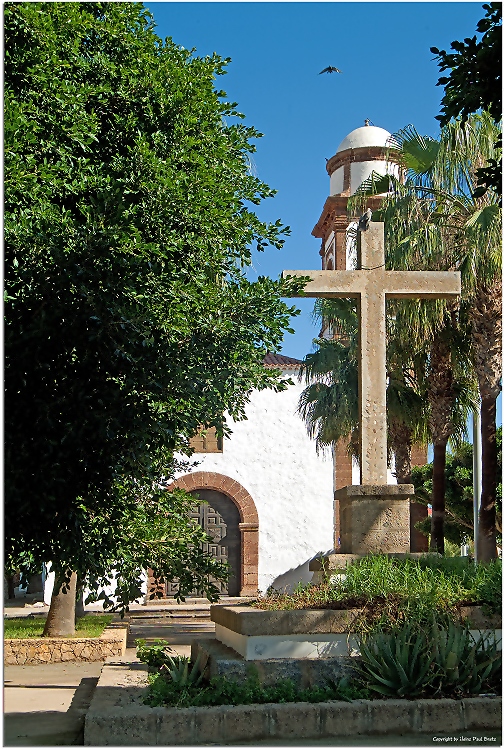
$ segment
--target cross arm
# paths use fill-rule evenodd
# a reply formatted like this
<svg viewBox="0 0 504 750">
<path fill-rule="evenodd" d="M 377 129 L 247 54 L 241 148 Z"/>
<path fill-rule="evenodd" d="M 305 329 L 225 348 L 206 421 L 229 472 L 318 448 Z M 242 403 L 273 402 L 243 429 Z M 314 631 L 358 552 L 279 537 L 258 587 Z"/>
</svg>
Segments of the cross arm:
<svg viewBox="0 0 504 750">
<path fill-rule="evenodd" d="M 325 270 L 317 271 L 295 270 L 282 272 L 283 279 L 289 276 L 297 277 L 302 276 L 309 276 L 311 280 L 305 286 L 304 293 L 297 296 L 336 298 L 358 297 L 362 294 L 383 293 L 388 296 L 396 298 L 420 298 L 441 299 L 459 295 L 461 291 L 460 272 L 430 271 L 387 271 L 383 269 L 362 270 L 353 271 Z"/>
<path fill-rule="evenodd" d="M 282 278 L 289 276 L 295 277 L 308 276 L 312 279 L 305 285 L 304 292 L 296 296 L 315 297 L 359 297 L 364 289 L 362 281 L 356 277 L 356 271 L 319 271 L 287 270 L 282 272 Z"/>
</svg>

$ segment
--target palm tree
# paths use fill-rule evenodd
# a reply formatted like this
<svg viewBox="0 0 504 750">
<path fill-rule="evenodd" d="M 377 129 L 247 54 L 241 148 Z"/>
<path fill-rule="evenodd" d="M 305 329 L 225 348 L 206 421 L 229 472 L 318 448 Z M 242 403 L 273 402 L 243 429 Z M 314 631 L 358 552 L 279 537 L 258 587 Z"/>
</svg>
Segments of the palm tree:
<svg viewBox="0 0 504 750">
<path fill-rule="evenodd" d="M 317 350 L 305 357 L 300 373 L 307 386 L 300 396 L 298 411 L 305 422 L 310 437 L 316 441 L 317 450 L 328 448 L 340 439 L 350 436 L 349 451 L 358 458 L 359 453 L 358 374 L 358 321 L 355 300 L 339 299 L 318 299 L 315 303 L 313 316 L 331 331 L 331 338 L 321 338 L 316 340 Z"/>
<path fill-rule="evenodd" d="M 460 270 L 462 279 L 462 300 L 458 310 L 441 302 L 431 306 L 423 321 L 425 339 L 432 341 L 429 356 L 430 378 L 431 429 L 438 437 L 439 467 L 442 462 L 444 435 L 451 430 L 448 416 L 453 377 L 450 366 L 453 351 L 440 334 L 446 322 L 463 332 L 470 344 L 469 360 L 478 383 L 482 411 L 483 481 L 480 510 L 479 560 L 489 560 L 496 557 L 495 505 L 497 480 L 496 413 L 496 400 L 501 388 L 501 212 L 498 195 L 490 190 L 481 197 L 476 197 L 476 172 L 489 158 L 499 158 L 494 146 L 500 131 L 487 113 L 470 116 L 466 123 L 454 122 L 442 128 L 439 140 L 420 136 L 411 125 L 394 136 L 390 146 L 400 150 L 404 169 L 402 177 L 372 175 L 361 187 L 356 201 L 365 202 L 365 196 L 387 193 L 380 208 L 373 218 L 384 219 L 389 260 L 393 268 L 444 270 Z"/>
</svg>

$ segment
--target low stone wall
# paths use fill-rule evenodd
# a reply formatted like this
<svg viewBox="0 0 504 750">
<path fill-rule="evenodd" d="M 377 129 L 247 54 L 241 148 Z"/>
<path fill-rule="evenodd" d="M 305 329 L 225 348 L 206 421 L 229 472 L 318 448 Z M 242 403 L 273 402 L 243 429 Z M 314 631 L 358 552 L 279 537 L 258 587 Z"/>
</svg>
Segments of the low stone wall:
<svg viewBox="0 0 504 750">
<path fill-rule="evenodd" d="M 11 639 L 4 639 L 4 665 L 28 665 L 65 662 L 88 662 L 103 661 L 110 656 L 119 656 L 124 654 L 126 648 L 127 628 L 110 627 L 105 629 L 101 636 L 97 638 L 45 638 Z"/>
<path fill-rule="evenodd" d="M 298 740 L 313 740 L 328 737 L 340 738 L 359 735 L 422 734 L 442 735 L 477 730 L 501 732 L 502 698 L 472 698 L 456 701 L 451 699 L 397 700 L 361 700 L 349 702 L 333 701 L 315 704 L 304 703 L 178 708 L 148 707 L 141 702 L 146 693 L 147 667 L 138 664 L 105 665 L 85 719 L 84 744 L 88 746 L 163 746 L 204 744 L 229 745 L 240 742 L 248 744 L 257 740 L 289 740 L 292 745 Z"/>
<path fill-rule="evenodd" d="M 210 607 L 211 619 L 215 623 L 237 633 L 248 636 L 303 634 L 339 634 L 352 632 L 352 626 L 362 612 L 362 609 L 336 610 L 329 609 L 315 610 L 263 610 L 248 606 L 230 606 L 217 604 Z M 461 609 L 460 615 L 475 629 L 500 629 L 502 625 L 502 615 L 485 615 L 481 606 L 466 606 Z"/>
</svg>

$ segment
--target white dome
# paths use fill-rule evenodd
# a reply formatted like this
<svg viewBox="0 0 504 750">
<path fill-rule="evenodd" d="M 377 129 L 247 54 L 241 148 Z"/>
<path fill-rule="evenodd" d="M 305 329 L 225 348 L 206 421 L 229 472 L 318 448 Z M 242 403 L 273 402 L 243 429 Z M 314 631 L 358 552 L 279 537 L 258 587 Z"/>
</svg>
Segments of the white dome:
<svg viewBox="0 0 504 750">
<path fill-rule="evenodd" d="M 338 153 L 351 148 L 357 148 L 373 146 L 383 147 L 389 145 L 387 142 L 391 135 L 387 130 L 376 126 L 366 125 L 354 130 L 346 136 L 340 144 L 336 152 Z"/>
</svg>

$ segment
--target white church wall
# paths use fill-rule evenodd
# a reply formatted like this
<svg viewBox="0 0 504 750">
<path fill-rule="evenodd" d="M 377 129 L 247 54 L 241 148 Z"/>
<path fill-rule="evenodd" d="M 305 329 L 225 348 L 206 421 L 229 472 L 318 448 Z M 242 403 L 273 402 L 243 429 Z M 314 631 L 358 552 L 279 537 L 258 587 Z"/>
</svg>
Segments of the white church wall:
<svg viewBox="0 0 504 750">
<path fill-rule="evenodd" d="M 288 588 L 300 581 L 310 581 L 312 576 L 308 569 L 308 562 L 318 553 L 331 550 L 333 541 L 333 466 L 330 452 L 325 456 L 317 456 L 314 441 L 309 439 L 303 422 L 296 412 L 299 396 L 304 386 L 298 383 L 296 374 L 285 372 L 296 383 L 280 394 L 269 390 L 253 392 L 246 410 L 247 420 L 230 424 L 233 431 L 231 438 L 224 440 L 223 453 L 196 454 L 192 457 L 199 463 L 193 470 L 216 472 L 230 477 L 240 483 L 252 496 L 259 516 L 259 589 L 264 592 L 271 584 L 276 588 Z"/>
<path fill-rule="evenodd" d="M 43 566 L 42 574 L 43 586 L 43 600 L 45 604 L 50 605 L 54 587 L 55 573 L 50 570 L 51 564 L 48 563 Z M 148 577 L 146 571 L 140 572 L 142 597 L 135 601 L 139 603 L 143 602 L 147 593 L 147 589 Z M 113 578 L 114 572 L 111 572 L 111 583 L 103 588 L 104 592 L 115 601 L 116 580 Z M 91 590 L 88 588 L 84 588 L 84 601 L 85 601 Z M 97 604 L 92 607 L 96 608 Z"/>
</svg>

